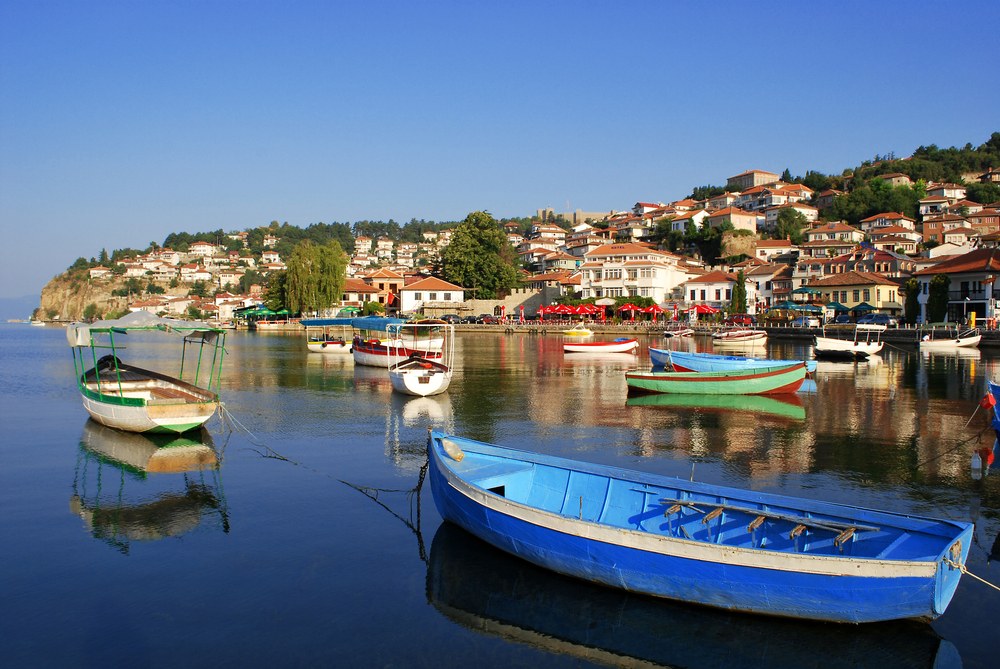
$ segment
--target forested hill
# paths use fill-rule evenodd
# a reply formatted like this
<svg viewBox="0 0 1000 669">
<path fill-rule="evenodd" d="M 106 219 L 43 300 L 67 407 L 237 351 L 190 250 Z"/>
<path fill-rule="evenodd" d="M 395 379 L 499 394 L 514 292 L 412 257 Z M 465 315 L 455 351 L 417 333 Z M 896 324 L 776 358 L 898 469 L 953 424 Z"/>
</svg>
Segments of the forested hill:
<svg viewBox="0 0 1000 669">
<path fill-rule="evenodd" d="M 844 220 L 854 225 L 865 217 L 882 212 L 899 212 L 917 220 L 919 199 L 926 197 L 926 187 L 929 182 L 966 184 L 966 199 L 977 203 L 988 204 L 1000 201 L 1000 185 L 975 182 L 976 177 L 992 168 L 1000 168 L 1000 132 L 994 132 L 986 142 L 976 147 L 970 143 L 961 148 L 954 147 L 942 149 L 934 145 L 918 147 L 910 157 L 900 158 L 892 154 L 875 156 L 852 168 L 845 168 L 840 175 L 830 175 L 810 170 L 803 176 L 794 176 L 786 168 L 780 179 L 787 183 L 801 183 L 817 193 L 832 189 L 843 193 L 835 201 L 833 206 L 823 212 L 824 220 Z M 691 195 L 692 199 L 705 199 L 725 192 L 727 188 L 720 186 L 702 186 L 694 189 Z M 912 186 L 891 187 L 880 177 L 891 174 L 906 174 L 913 182 Z"/>
</svg>

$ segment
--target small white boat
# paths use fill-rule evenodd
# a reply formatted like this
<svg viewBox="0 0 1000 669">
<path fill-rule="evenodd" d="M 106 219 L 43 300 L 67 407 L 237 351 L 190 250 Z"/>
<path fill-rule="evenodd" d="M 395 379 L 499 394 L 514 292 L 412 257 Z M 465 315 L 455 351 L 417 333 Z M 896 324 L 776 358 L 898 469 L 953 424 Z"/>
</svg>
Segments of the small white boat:
<svg viewBox="0 0 1000 669">
<path fill-rule="evenodd" d="M 586 327 L 582 325 L 566 330 L 563 331 L 563 334 L 573 337 L 589 337 L 593 335 L 593 331 Z"/>
<path fill-rule="evenodd" d="M 225 352 L 224 345 L 225 331 L 197 322 L 160 318 L 145 311 L 137 311 L 115 320 L 71 324 L 67 329 L 67 339 L 72 349 L 75 375 L 84 406 L 94 420 L 104 425 L 131 432 L 180 433 L 198 428 L 213 416 L 220 404 L 218 393 L 221 382 L 221 367 Z M 116 355 L 125 347 L 115 340 L 130 333 L 159 331 L 181 337 L 180 370 L 177 377 L 123 363 Z"/>
<path fill-rule="evenodd" d="M 450 384 L 452 373 L 451 368 L 439 362 L 414 355 L 407 359 L 389 367 L 389 376 L 393 389 L 404 394 L 423 397 L 439 394 L 447 390 Z"/>
<path fill-rule="evenodd" d="M 353 328 L 351 318 L 318 318 L 316 319 L 304 319 L 300 322 L 305 328 L 307 349 L 312 352 L 328 354 L 351 354 Z"/>
<path fill-rule="evenodd" d="M 926 335 L 919 343 L 920 350 L 931 351 L 951 351 L 962 348 L 973 348 L 978 347 L 981 339 L 981 334 L 978 328 L 959 333 L 954 337 L 934 339 L 932 335 Z"/>
<path fill-rule="evenodd" d="M 827 337 L 828 331 L 824 328 L 822 336 L 815 336 L 814 353 L 817 358 L 842 359 L 864 359 L 881 351 L 883 347 L 881 336 L 886 329 L 886 325 L 870 324 L 856 324 L 850 338 Z"/>
<path fill-rule="evenodd" d="M 398 338 L 404 330 L 412 345 L 425 348 L 427 339 L 438 341 L 438 359 L 433 359 L 420 353 L 415 353 L 403 360 L 389 364 L 388 370 L 390 381 L 394 390 L 404 394 L 423 397 L 443 393 L 448 389 L 453 373 L 451 368 L 454 345 L 453 326 L 442 321 L 427 321 L 390 326 L 388 332 L 391 337 Z"/>
<path fill-rule="evenodd" d="M 695 331 L 689 327 L 683 326 L 681 327 L 676 327 L 670 328 L 664 331 L 662 335 L 666 338 L 672 338 L 689 337 L 694 335 Z"/>
<path fill-rule="evenodd" d="M 712 342 L 714 346 L 719 347 L 735 346 L 762 345 L 766 344 L 767 334 L 765 330 L 747 329 L 737 329 L 716 332 L 712 334 Z"/>
<path fill-rule="evenodd" d="M 625 353 L 634 352 L 638 345 L 638 341 L 634 338 L 618 338 L 612 341 L 604 341 L 584 343 L 564 343 L 563 346 L 564 353 Z"/>
</svg>

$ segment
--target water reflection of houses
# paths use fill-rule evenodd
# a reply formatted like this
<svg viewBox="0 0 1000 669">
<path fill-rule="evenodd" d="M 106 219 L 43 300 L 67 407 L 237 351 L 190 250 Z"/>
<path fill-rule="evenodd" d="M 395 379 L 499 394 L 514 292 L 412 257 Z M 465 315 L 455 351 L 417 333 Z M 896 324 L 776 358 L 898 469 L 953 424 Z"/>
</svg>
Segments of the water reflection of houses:
<svg viewBox="0 0 1000 669">
<path fill-rule="evenodd" d="M 70 504 L 71 511 L 81 517 L 92 535 L 127 554 L 133 541 L 152 541 L 185 535 L 208 522 L 228 533 L 229 522 L 219 474 L 220 463 L 208 431 L 192 432 L 185 436 L 154 437 L 119 431 L 88 421 L 81 436 Z"/>
</svg>

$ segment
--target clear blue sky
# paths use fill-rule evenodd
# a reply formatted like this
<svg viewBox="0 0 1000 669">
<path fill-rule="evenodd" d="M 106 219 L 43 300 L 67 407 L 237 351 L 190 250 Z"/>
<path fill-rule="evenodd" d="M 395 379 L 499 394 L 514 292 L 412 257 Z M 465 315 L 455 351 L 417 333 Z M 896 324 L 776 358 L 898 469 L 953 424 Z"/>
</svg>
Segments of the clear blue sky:
<svg viewBox="0 0 1000 669">
<path fill-rule="evenodd" d="M 0 0 L 0 218 L 5 238 L 0 298 L 34 294 L 79 256 L 96 257 L 103 248 L 144 247 L 174 231 L 236 230 L 278 221 L 295 225 L 362 220 L 459 220 L 481 208 L 499 217 L 532 215 L 540 207 L 594 211 L 628 208 L 637 201 L 668 201 L 747 169 L 837 172 L 878 154 L 908 155 L 921 144 L 979 145 L 1000 128 L 1000 76 L 995 54 L 1000 2 L 775 2 L 406 2 Z"/>
</svg>

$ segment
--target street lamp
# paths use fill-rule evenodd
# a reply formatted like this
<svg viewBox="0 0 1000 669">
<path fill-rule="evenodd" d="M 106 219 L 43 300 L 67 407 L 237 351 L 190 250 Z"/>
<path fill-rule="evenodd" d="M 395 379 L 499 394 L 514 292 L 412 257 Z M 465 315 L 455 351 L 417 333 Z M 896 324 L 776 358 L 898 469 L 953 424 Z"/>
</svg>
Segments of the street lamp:
<svg viewBox="0 0 1000 669">
<path fill-rule="evenodd" d="M 969 301 L 970 300 L 969 296 L 964 297 L 963 312 L 963 325 L 968 322 L 967 310 Z"/>
</svg>

